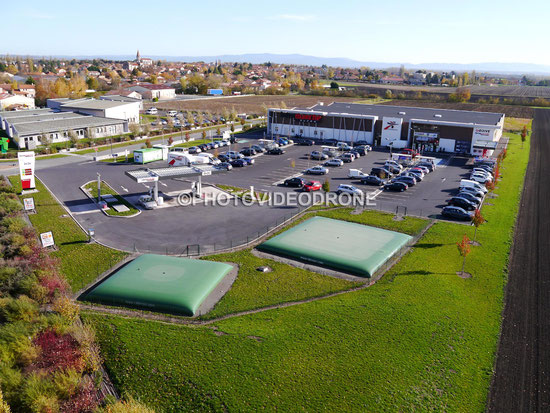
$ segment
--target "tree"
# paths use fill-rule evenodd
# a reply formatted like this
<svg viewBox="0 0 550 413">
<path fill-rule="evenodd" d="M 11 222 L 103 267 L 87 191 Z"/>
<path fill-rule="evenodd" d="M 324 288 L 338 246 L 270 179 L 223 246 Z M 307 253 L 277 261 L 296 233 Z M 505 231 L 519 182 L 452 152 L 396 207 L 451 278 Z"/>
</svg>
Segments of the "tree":
<svg viewBox="0 0 550 413">
<path fill-rule="evenodd" d="M 391 99 L 393 98 L 393 94 L 391 90 L 387 89 L 389 90 L 386 90 L 385 95 L 384 94 L 385 99 Z"/>
<path fill-rule="evenodd" d="M 48 148 L 51 144 L 52 143 L 50 138 L 48 134 L 44 133 L 42 135 L 41 133 L 40 140 L 41 144 L 45 147 Z"/>
<path fill-rule="evenodd" d="M 524 125 L 521 133 L 522 149 L 524 144 L 524 143 L 526 139 L 527 135 L 528 134 L 526 125 Z"/>
<path fill-rule="evenodd" d="M 191 128 L 194 125 L 195 121 L 193 114 L 189 111 L 187 111 L 186 114 L 186 119 L 190 126 Z"/>
<path fill-rule="evenodd" d="M 323 183 L 322 188 L 325 193 L 326 193 L 330 192 L 330 182 L 328 178 L 327 177 Z"/>
<path fill-rule="evenodd" d="M 141 128 L 139 124 L 133 123 L 129 125 L 129 128 L 130 132 L 134 138 L 138 136 L 141 130 Z"/>
<path fill-rule="evenodd" d="M 29 75 L 25 82 L 25 84 L 29 85 L 33 85 L 35 84 L 35 80 Z"/>
<path fill-rule="evenodd" d="M 144 124 L 142 127 L 142 133 L 144 136 L 148 136 L 149 132 L 150 132 L 150 128 L 149 124 Z"/>
<path fill-rule="evenodd" d="M 222 116 L 225 120 L 226 123 L 229 120 L 230 114 L 229 110 L 224 106 L 222 110 Z"/>
<path fill-rule="evenodd" d="M 234 132 L 235 130 L 234 124 L 231 124 L 230 130 L 232 131 L 230 132 Z"/>
<path fill-rule="evenodd" d="M 242 126 L 244 126 L 246 122 L 245 118 L 244 117 L 239 119 L 241 120 L 239 121 Z"/>
<path fill-rule="evenodd" d="M 216 131 L 216 135 L 221 135 L 221 128 L 219 127 L 217 127 Z"/>
<path fill-rule="evenodd" d="M 150 139 L 148 139 L 150 138 L 146 139 L 145 144 L 146 148 L 152 148 L 152 143 Z"/>
<path fill-rule="evenodd" d="M 171 135 L 168 140 L 168 146 L 172 146 L 174 141 L 173 137 Z"/>
<path fill-rule="evenodd" d="M 330 88 L 333 89 L 334 89 L 338 90 L 339 88 L 339 84 L 337 82 L 333 81 L 330 84 Z"/>
<path fill-rule="evenodd" d="M 460 275 L 464 275 L 464 271 L 466 258 L 469 253 L 471 252 L 470 241 L 470 240 L 466 234 L 465 233 L 461 241 L 457 243 L 457 247 L 459 251 L 460 256 L 464 257 L 463 258 L 462 269 Z"/>
<path fill-rule="evenodd" d="M 202 126 L 204 123 L 204 114 L 203 116 L 202 112 L 199 112 L 197 116 L 197 121 L 199 124 L 199 126 Z"/>
<path fill-rule="evenodd" d="M 73 130 L 69 130 L 68 133 L 69 140 L 72 145 L 75 146 L 78 141 L 78 137 L 75 131 Z"/>
<path fill-rule="evenodd" d="M 237 113 L 235 107 L 233 106 L 230 112 L 229 116 L 229 120 L 234 121 L 237 117 Z"/>
<path fill-rule="evenodd" d="M 203 141 L 205 138 L 206 140 L 206 130 L 203 129 L 201 134 L 202 136 Z"/>
<path fill-rule="evenodd" d="M 188 142 L 191 140 L 190 133 L 188 132 L 186 132 L 185 137 L 185 141 Z"/>
<path fill-rule="evenodd" d="M 485 219 L 481 213 L 480 209 L 476 207 L 472 221 L 473 225 L 475 226 L 474 239 L 474 243 L 476 240 L 477 233 L 478 227 L 482 225 L 485 221 Z"/>
</svg>

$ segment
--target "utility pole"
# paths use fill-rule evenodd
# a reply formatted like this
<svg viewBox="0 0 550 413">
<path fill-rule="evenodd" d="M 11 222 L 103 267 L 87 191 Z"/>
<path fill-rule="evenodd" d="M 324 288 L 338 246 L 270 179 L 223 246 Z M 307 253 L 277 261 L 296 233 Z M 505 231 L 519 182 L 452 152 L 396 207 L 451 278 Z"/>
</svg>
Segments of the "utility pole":
<svg viewBox="0 0 550 413">
<path fill-rule="evenodd" d="M 97 188 L 98 200 L 97 198 L 98 204 L 101 200 L 101 177 L 100 173 L 97 173 Z"/>
</svg>

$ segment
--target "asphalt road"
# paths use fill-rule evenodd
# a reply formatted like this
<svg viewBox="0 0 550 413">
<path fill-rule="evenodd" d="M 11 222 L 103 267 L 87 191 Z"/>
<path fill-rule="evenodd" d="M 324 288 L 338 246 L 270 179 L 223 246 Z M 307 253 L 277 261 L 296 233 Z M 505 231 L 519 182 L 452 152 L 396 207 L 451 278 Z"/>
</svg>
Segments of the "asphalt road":
<svg viewBox="0 0 550 413">
<path fill-rule="evenodd" d="M 550 110 L 536 109 L 533 127 L 530 156 L 511 255 L 500 343 L 497 356 L 496 368 L 488 401 L 488 412 L 550 412 L 550 250 L 550 167 L 548 157 L 550 153 Z"/>
</svg>

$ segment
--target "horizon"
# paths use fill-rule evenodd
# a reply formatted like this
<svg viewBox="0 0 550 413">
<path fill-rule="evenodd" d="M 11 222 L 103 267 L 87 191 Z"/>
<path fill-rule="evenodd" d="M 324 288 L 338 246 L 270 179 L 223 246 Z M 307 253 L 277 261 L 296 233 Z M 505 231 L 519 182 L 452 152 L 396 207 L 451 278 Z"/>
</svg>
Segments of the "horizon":
<svg viewBox="0 0 550 413">
<path fill-rule="evenodd" d="M 460 5 L 467 19 L 458 22 L 455 8 L 448 6 L 435 8 L 425 0 L 414 4 L 401 0 L 390 0 L 384 4 L 376 4 L 376 15 L 370 9 L 372 2 L 349 1 L 348 6 L 335 9 L 327 2 L 306 1 L 299 4 L 283 0 L 273 14 L 267 14 L 251 0 L 241 1 L 237 13 L 229 13 L 224 7 L 209 7 L 207 16 L 202 4 L 165 3 L 165 12 L 150 14 L 144 1 L 113 4 L 100 0 L 92 10 L 85 4 L 76 4 L 69 8 L 55 0 L 46 7 L 40 2 L 33 0 L 23 6 L 16 4 L 6 4 L 4 11 L 6 32 L 17 33 L 22 18 L 28 25 L 27 30 L 15 36 L 0 54 L 27 56 L 107 57 L 112 56 L 131 56 L 138 48 L 143 56 L 158 57 L 241 55 L 254 54 L 301 55 L 332 59 L 336 58 L 396 65 L 441 64 L 484 64 L 488 63 L 550 65 L 550 56 L 539 53 L 545 48 L 544 17 L 550 6 L 541 0 L 528 0 L 519 8 L 509 0 L 501 2 L 498 9 L 469 0 Z M 522 36 L 514 31 L 502 29 L 522 21 L 529 22 Z M 51 37 L 63 40 L 37 43 L 36 38 L 44 38 L 45 29 Z M 109 15 L 124 16 L 113 24 Z"/>
</svg>

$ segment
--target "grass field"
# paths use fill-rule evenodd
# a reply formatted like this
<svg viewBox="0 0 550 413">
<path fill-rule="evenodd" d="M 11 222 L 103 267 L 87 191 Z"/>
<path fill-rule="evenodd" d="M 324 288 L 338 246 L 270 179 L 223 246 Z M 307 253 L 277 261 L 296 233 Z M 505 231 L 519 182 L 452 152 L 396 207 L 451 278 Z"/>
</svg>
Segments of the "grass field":
<svg viewBox="0 0 550 413">
<path fill-rule="evenodd" d="M 127 254 L 122 252 L 110 249 L 94 243 L 89 244 L 87 235 L 81 229 L 67 214 L 65 210 L 60 206 L 41 182 L 37 178 L 36 185 L 39 192 L 28 195 L 34 198 L 37 214 L 29 214 L 29 218 L 38 233 L 52 231 L 55 242 L 58 249 L 51 254 L 61 260 L 61 270 L 74 291 L 78 290 L 116 263 L 124 258 Z M 18 175 L 9 177 L 12 184 L 18 191 L 22 190 Z"/>
<path fill-rule="evenodd" d="M 269 410 L 292 411 L 484 411 L 498 337 L 509 248 L 529 151 L 529 140 L 522 149 L 517 135 L 509 135 L 511 139 L 502 179 L 496 191 L 499 196 L 482 209 L 487 221 L 478 231 L 477 239 L 482 245 L 473 248 L 466 262 L 466 270 L 474 276 L 466 280 L 457 276 L 462 261 L 455 246 L 464 233 L 473 236 L 473 227 L 443 222 L 434 224 L 412 250 L 376 284 L 366 289 L 300 305 L 216 321 L 213 326 L 181 326 L 109 316 L 86 314 L 84 318 L 94 323 L 110 375 L 117 387 L 161 411 L 248 411 Z M 367 215 L 363 219 L 366 224 L 376 217 Z"/>
<path fill-rule="evenodd" d="M 520 118 L 506 117 L 504 124 L 504 131 L 507 132 L 520 133 L 525 125 L 528 131 L 532 131 L 532 119 L 524 118 Z"/>
</svg>

